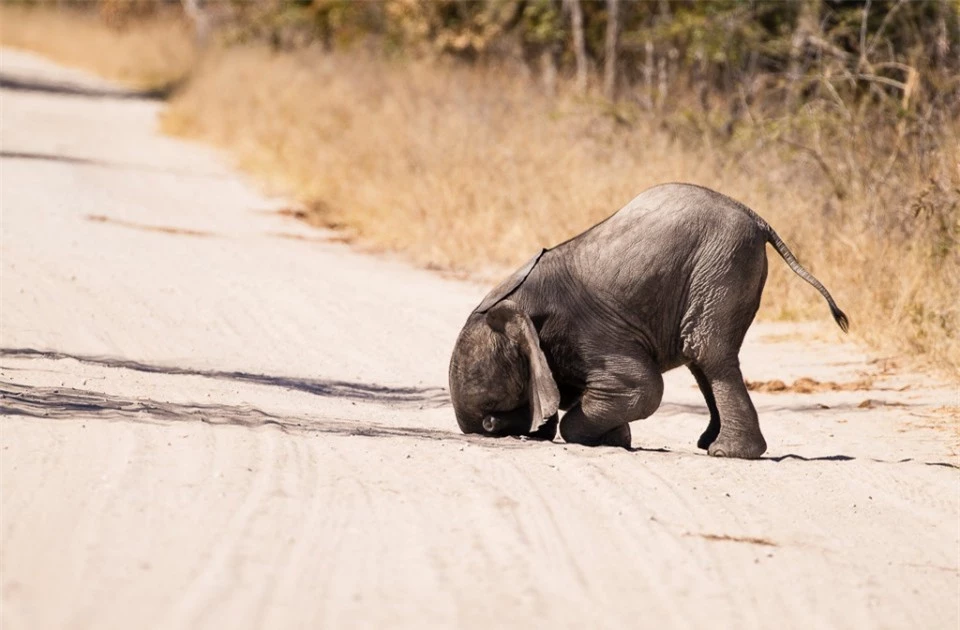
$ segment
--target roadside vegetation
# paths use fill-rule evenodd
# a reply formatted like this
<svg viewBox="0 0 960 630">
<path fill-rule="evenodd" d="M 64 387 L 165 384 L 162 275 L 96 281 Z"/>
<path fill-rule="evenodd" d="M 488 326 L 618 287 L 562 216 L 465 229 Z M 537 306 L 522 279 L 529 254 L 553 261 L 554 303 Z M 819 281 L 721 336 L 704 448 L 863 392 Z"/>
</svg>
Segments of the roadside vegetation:
<svg viewBox="0 0 960 630">
<path fill-rule="evenodd" d="M 960 155 L 960 5 L 951 0 L 848 2 L 588 2 L 572 0 L 493 1 L 469 3 L 392 0 L 377 3 L 267 1 L 211 4 L 203 18 L 204 54 L 164 114 L 163 127 L 170 133 L 211 142 L 232 152 L 242 166 L 303 203 L 309 221 L 343 230 L 365 247 L 398 250 L 423 266 L 493 276 L 600 220 L 651 184 L 688 180 L 717 189 L 746 203 L 770 221 L 799 257 L 828 287 L 850 316 L 854 334 L 886 352 L 919 358 L 954 376 L 960 375 Z M 820 297 L 772 256 L 762 318 L 827 318 Z M 122 30 L 144 33 L 156 22 L 147 9 L 125 21 Z M 68 43 L 53 54 L 30 42 L 18 44 L 69 60 Z M 112 41 L 96 34 L 96 15 L 80 38 Z M 161 12 L 178 4 L 140 2 Z"/>
<path fill-rule="evenodd" d="M 60 3 L 60 11 L 54 2 L 40 3 L 4 2 L 0 0 L 0 42 L 4 46 L 34 51 L 61 63 L 90 71 L 133 88 L 151 90 L 167 88 L 185 77 L 196 61 L 190 25 L 174 7 L 143 8 L 136 12 L 137 3 L 132 0 L 127 7 L 105 3 L 95 12 L 96 3 Z"/>
</svg>

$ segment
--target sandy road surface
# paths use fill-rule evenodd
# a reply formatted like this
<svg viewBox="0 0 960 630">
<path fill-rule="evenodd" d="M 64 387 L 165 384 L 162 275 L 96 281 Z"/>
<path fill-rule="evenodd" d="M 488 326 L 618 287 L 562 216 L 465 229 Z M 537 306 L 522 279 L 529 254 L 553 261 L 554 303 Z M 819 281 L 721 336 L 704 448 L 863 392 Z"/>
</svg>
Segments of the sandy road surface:
<svg viewBox="0 0 960 630">
<path fill-rule="evenodd" d="M 457 433 L 444 388 L 448 355 L 458 328 L 485 288 L 443 279 L 388 260 L 362 256 L 275 212 L 284 202 L 265 198 L 230 171 L 214 152 L 157 135 L 158 103 L 21 89 L 24 84 L 55 80 L 91 81 L 27 55 L 4 51 L 2 73 L 19 77 L 19 89 L 2 91 L 2 350 L 0 354 L 2 497 L 0 580 L 3 630 L 77 628 L 553 627 L 956 628 L 960 622 L 960 479 L 956 422 L 938 408 L 959 403 L 957 390 L 932 388 L 924 377 L 888 373 L 832 330 L 825 311 L 823 326 L 756 325 L 742 353 L 748 379 L 874 380 L 868 390 L 754 394 L 771 452 L 761 462 L 727 461 L 706 458 L 693 444 L 706 423 L 704 403 L 686 371 L 670 373 L 662 410 L 634 428 L 634 451 L 465 438 Z"/>
</svg>

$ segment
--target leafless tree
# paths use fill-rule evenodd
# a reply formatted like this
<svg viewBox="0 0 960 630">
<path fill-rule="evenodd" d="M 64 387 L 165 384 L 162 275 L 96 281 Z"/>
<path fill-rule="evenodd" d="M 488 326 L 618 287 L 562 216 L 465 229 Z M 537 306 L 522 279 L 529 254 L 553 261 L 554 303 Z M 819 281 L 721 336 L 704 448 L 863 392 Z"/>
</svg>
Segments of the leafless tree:
<svg viewBox="0 0 960 630">
<path fill-rule="evenodd" d="M 210 28 L 210 22 L 209 17 L 203 7 L 202 0 L 181 0 L 184 11 L 191 22 L 193 27 L 195 41 L 199 47 L 205 46 L 208 40 Z"/>
<path fill-rule="evenodd" d="M 821 11 L 821 0 L 802 0 L 795 29 L 791 38 L 789 63 L 787 75 L 788 83 L 788 100 L 791 110 L 796 107 L 802 91 L 801 79 L 804 72 L 802 65 L 804 49 L 811 37 L 819 36 L 819 23 Z"/>
<path fill-rule="evenodd" d="M 576 89 L 580 95 L 584 95 L 587 87 L 587 75 L 588 71 L 586 50 L 584 32 L 582 8 L 579 0 L 564 0 L 571 17 L 571 27 L 573 39 L 573 50 L 576 62 Z"/>
<path fill-rule="evenodd" d="M 607 6 L 608 10 L 605 41 L 603 93 L 605 97 L 612 100 L 616 97 L 617 80 L 617 57 L 619 26 L 619 0 L 607 0 Z"/>
</svg>

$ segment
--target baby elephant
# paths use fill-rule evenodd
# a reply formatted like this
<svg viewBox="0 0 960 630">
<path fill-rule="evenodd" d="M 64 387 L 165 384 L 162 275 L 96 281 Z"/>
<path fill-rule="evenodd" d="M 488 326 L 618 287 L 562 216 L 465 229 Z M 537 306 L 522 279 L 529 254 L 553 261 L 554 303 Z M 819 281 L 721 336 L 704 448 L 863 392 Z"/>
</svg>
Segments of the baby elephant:
<svg viewBox="0 0 960 630">
<path fill-rule="evenodd" d="M 693 374 L 710 410 L 710 421 L 697 446 L 718 457 L 758 458 L 767 448 L 739 367 L 738 351 L 759 306 L 767 272 L 765 245 L 770 243 L 793 271 L 823 294 L 838 325 L 846 332 L 849 322 L 822 284 L 800 265 L 769 224 L 744 205 L 715 191 L 688 184 L 665 184 L 648 189 L 615 214 L 580 235 L 539 254 L 494 289 L 470 315 L 456 342 L 449 370 L 450 392 L 460 430 L 492 436 L 523 435 L 552 441 L 558 428 L 565 441 L 587 445 L 631 446 L 630 422 L 651 416 L 660 405 L 663 389 L 662 373 L 685 364 Z M 566 411 L 558 422 L 558 410 Z"/>
</svg>

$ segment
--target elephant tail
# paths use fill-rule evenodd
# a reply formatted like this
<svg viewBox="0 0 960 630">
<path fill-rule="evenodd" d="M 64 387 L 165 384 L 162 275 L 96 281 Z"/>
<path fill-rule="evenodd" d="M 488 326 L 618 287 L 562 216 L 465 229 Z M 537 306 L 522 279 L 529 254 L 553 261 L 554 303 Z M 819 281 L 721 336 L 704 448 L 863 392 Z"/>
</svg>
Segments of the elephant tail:
<svg viewBox="0 0 960 630">
<path fill-rule="evenodd" d="M 829 306 L 832 316 L 843 332 L 848 332 L 849 324 L 848 317 L 837 305 L 828 291 L 818 279 L 800 265 L 791 251 L 769 224 L 755 214 L 760 226 L 766 237 L 767 242 L 773 246 L 788 265 L 795 273 L 812 286 L 824 297 Z"/>
</svg>

